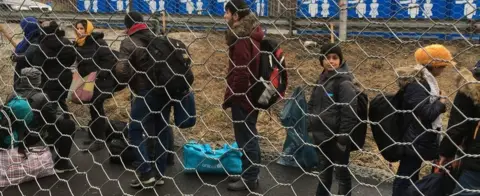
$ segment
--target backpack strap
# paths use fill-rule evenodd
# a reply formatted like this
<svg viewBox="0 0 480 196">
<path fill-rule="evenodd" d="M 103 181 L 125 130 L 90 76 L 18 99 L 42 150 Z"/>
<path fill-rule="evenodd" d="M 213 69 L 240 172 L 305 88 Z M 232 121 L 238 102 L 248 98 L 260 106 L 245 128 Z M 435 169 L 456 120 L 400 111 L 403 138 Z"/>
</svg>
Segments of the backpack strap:
<svg viewBox="0 0 480 196">
<path fill-rule="evenodd" d="M 337 77 L 339 78 L 335 78 L 334 81 L 333 86 L 334 84 L 334 93 L 333 91 L 334 97 L 334 101 L 337 102 L 338 102 L 338 95 L 340 91 L 340 86 L 342 82 L 350 80 L 348 79 L 350 78 L 342 77 Z"/>
</svg>

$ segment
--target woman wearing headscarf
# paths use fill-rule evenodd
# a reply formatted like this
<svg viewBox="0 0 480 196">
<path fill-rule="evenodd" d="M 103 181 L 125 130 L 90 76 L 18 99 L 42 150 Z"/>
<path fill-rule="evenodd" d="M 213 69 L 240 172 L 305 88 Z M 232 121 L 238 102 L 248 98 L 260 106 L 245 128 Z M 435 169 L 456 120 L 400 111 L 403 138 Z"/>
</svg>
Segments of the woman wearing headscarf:
<svg viewBox="0 0 480 196">
<path fill-rule="evenodd" d="M 112 75 L 111 69 L 116 62 L 116 57 L 104 39 L 104 34 L 100 32 L 94 32 L 94 26 L 89 20 L 80 20 L 75 24 L 76 32 L 76 40 L 74 44 L 77 51 L 77 71 L 83 78 L 93 72 L 97 72 L 94 94 L 91 102 L 90 109 L 91 120 L 89 124 L 90 131 L 89 132 L 90 138 L 83 144 L 90 145 L 89 149 L 91 152 L 103 149 L 106 146 L 102 140 L 106 139 L 105 131 L 108 125 L 105 116 L 104 103 L 106 99 L 111 98 L 116 82 Z"/>
<path fill-rule="evenodd" d="M 25 61 L 24 54 L 32 43 L 36 43 L 41 34 L 40 33 L 39 29 L 38 21 L 36 18 L 32 17 L 26 17 L 21 20 L 20 25 L 24 33 L 24 37 L 22 41 L 18 43 L 16 47 L 15 48 L 14 53 L 12 56 L 12 60 L 14 63 L 15 70 L 14 77 L 14 87 L 16 87 L 19 79 L 20 71 L 28 64 L 22 63 L 16 63 L 19 61 Z"/>
</svg>

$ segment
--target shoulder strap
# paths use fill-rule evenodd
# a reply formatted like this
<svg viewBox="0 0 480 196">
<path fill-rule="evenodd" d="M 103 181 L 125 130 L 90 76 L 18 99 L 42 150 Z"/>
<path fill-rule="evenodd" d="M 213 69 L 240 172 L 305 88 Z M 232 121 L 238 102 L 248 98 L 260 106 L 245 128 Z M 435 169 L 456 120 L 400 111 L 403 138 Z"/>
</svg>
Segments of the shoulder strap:
<svg viewBox="0 0 480 196">
<path fill-rule="evenodd" d="M 334 93 L 333 91 L 334 97 L 334 101 L 337 102 L 338 102 L 338 95 L 340 91 L 340 86 L 342 82 L 349 80 L 348 78 L 342 77 L 338 77 L 340 78 L 335 78 L 334 81 L 333 86 L 334 84 Z"/>
</svg>

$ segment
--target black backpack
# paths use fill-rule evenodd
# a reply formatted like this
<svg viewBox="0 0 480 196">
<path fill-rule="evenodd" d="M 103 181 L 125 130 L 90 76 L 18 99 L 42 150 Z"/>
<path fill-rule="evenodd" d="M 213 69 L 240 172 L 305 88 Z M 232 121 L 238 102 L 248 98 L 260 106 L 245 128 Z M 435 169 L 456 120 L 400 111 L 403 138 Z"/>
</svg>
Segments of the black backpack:
<svg viewBox="0 0 480 196">
<path fill-rule="evenodd" d="M 145 52 L 145 56 L 141 61 L 147 65 L 148 69 L 146 72 L 152 82 L 157 86 L 165 86 L 168 93 L 174 96 L 182 96 L 190 91 L 190 87 L 194 81 L 194 76 L 191 70 L 191 62 L 190 55 L 186 46 L 182 41 L 164 36 L 160 36 L 158 37 L 141 37 L 140 39 L 146 46 L 148 52 Z"/>
<path fill-rule="evenodd" d="M 381 154 L 387 161 L 392 162 L 399 161 L 404 151 L 404 146 L 395 144 L 397 142 L 402 142 L 404 132 L 403 127 L 403 114 L 395 111 L 402 109 L 403 95 L 403 88 L 395 94 L 389 94 L 385 95 L 381 94 L 377 95 L 370 103 L 369 116 L 370 121 L 372 122 L 371 127 L 374 139 Z"/>
<path fill-rule="evenodd" d="M 357 104 L 356 113 L 360 119 L 357 124 L 354 128 L 352 132 L 350 132 L 350 136 L 355 144 L 352 144 L 350 151 L 356 151 L 362 149 L 365 143 L 366 134 L 368 126 L 366 120 L 368 120 L 368 97 L 365 93 L 355 86 L 357 88 L 355 88 L 357 96 Z M 344 81 L 345 80 L 340 79 L 336 79 L 335 84 L 335 90 L 334 95 L 338 95 L 339 90 L 340 87 L 340 83 Z M 363 122 L 359 121 L 361 120 L 365 122 Z M 337 99 L 336 96 L 335 99 Z"/>
<path fill-rule="evenodd" d="M 134 148 L 128 145 L 128 127 L 126 122 L 115 120 L 111 120 L 106 132 L 107 139 L 106 140 L 108 149 L 111 155 L 109 159 L 110 162 L 116 164 L 122 164 L 122 160 L 125 165 L 131 165 L 134 160 Z"/>
<path fill-rule="evenodd" d="M 256 108 L 267 109 L 284 97 L 287 88 L 288 82 L 288 77 L 286 67 L 286 63 L 284 53 L 280 47 L 279 43 L 273 40 L 269 39 L 263 39 L 260 44 L 260 59 L 259 70 L 257 78 L 257 82 L 253 86 L 251 92 L 251 96 L 253 104 Z"/>
</svg>

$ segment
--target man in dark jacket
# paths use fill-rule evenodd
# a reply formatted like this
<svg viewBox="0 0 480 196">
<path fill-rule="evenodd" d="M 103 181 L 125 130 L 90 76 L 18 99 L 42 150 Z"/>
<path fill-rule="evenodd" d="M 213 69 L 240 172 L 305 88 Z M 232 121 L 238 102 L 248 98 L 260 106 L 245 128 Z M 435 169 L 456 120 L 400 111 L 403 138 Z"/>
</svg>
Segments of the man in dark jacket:
<svg viewBox="0 0 480 196">
<path fill-rule="evenodd" d="M 225 93 L 223 107 L 224 109 L 231 108 L 234 131 L 235 139 L 239 147 L 243 149 L 242 164 L 243 171 L 242 176 L 243 180 L 237 179 L 231 179 L 234 181 L 228 185 L 228 189 L 233 191 L 250 190 L 256 189 L 258 186 L 259 167 L 251 165 L 253 163 L 258 165 L 261 161 L 260 147 L 257 136 L 258 134 L 256 127 L 258 112 L 251 104 L 249 88 L 256 82 L 256 76 L 258 76 L 260 43 L 264 36 L 263 31 L 258 20 L 250 10 L 247 4 L 244 0 L 233 0 L 226 4 L 224 17 L 228 24 L 229 28 L 226 35 L 226 42 L 229 47 L 229 65 L 226 79 L 228 85 Z"/>
<path fill-rule="evenodd" d="M 434 160 L 438 158 L 438 135 L 435 131 L 441 131 L 442 125 L 441 114 L 447 111 L 445 105 L 446 99 L 441 97 L 442 94 L 435 77 L 439 76 L 447 66 L 453 65 L 451 53 L 443 45 L 430 45 L 423 48 L 419 48 L 415 53 L 415 58 L 418 65 L 410 67 L 403 67 L 396 70 L 402 78 L 407 78 L 405 82 L 400 86 L 403 90 L 403 98 L 402 109 L 407 110 L 413 110 L 413 113 L 406 113 L 403 117 L 403 126 L 401 130 L 406 130 L 403 134 L 403 141 L 411 143 L 411 145 L 406 146 L 404 154 L 400 160 L 400 164 L 393 185 L 393 196 L 399 196 L 404 195 L 405 190 L 411 185 L 411 181 L 416 182 L 419 178 L 419 172 L 423 160 Z M 410 179 L 403 179 L 397 177 L 407 177 Z"/>
<path fill-rule="evenodd" d="M 63 114 L 60 108 L 56 106 L 53 102 L 49 102 L 47 96 L 40 90 L 41 78 L 42 73 L 38 69 L 32 68 L 23 68 L 19 80 L 18 87 L 14 94 L 10 95 L 9 99 L 14 96 L 20 96 L 20 97 L 28 100 L 33 113 L 33 121 L 31 122 L 25 128 L 24 123 L 18 124 L 17 128 L 21 130 L 23 136 L 18 138 L 24 141 L 23 145 L 19 145 L 19 150 L 23 151 L 28 147 L 37 144 L 41 139 L 45 144 L 53 145 L 52 150 L 52 154 L 57 155 L 54 160 L 54 168 L 57 173 L 62 173 L 70 171 L 74 171 L 76 167 L 72 166 L 68 158 L 73 142 L 72 135 L 75 129 L 75 123 L 69 119 L 64 119 Z M 51 124 L 53 125 L 47 125 L 47 123 Z"/>
<path fill-rule="evenodd" d="M 319 159 L 320 181 L 321 180 L 317 188 L 316 196 L 330 195 L 330 190 L 332 183 L 333 167 L 333 163 L 345 166 L 349 165 L 349 157 L 351 145 L 351 141 L 347 135 L 340 136 L 335 134 L 350 134 L 359 121 L 355 114 L 357 106 L 356 92 L 348 66 L 344 60 L 341 48 L 335 44 L 325 44 L 321 49 L 320 63 L 324 69 L 310 98 L 308 107 L 310 116 L 309 119 L 309 131 L 313 132 L 313 137 L 315 144 L 320 146 Z M 350 173 L 347 167 L 335 167 L 336 177 L 339 184 L 338 195 L 349 195 L 351 188 L 351 178 Z M 338 105 L 334 106 L 335 102 L 349 105 Z"/>
<path fill-rule="evenodd" d="M 167 154 L 165 148 L 169 149 L 170 140 L 172 132 L 168 124 L 171 110 L 170 103 L 170 99 L 163 88 L 155 88 L 151 81 L 145 73 L 153 66 L 146 63 L 148 52 L 145 47 L 155 36 L 144 22 L 141 14 L 137 12 L 130 12 L 125 17 L 125 24 L 127 28 L 127 37 L 121 42 L 120 51 L 120 57 L 115 69 L 117 79 L 123 83 L 128 83 L 129 87 L 133 90 L 134 96 L 131 103 L 131 115 L 132 121 L 129 125 L 129 136 L 132 144 L 139 147 L 135 150 L 136 159 L 140 164 L 137 170 L 138 178 L 131 181 L 131 187 L 138 188 L 155 184 L 163 184 L 162 178 L 166 170 L 166 160 Z M 159 137 L 155 139 L 155 146 L 156 168 L 145 162 L 150 160 L 148 148 L 146 146 L 147 139 L 142 138 L 144 134 Z M 138 46 L 143 46 L 143 48 L 137 47 Z"/>
<path fill-rule="evenodd" d="M 460 88 L 454 100 L 454 106 L 451 111 L 449 119 L 447 134 L 443 139 L 441 143 L 439 153 L 441 157 L 440 164 L 446 166 L 450 164 L 450 161 L 454 159 L 457 151 L 462 150 L 461 166 L 462 173 L 458 181 L 459 183 L 453 193 L 463 192 L 457 195 L 463 196 L 474 195 L 478 195 L 478 193 L 469 192 L 467 189 L 472 190 L 480 190 L 480 158 L 476 157 L 468 157 L 465 155 L 475 155 L 480 154 L 480 133 L 478 133 L 480 123 L 473 118 L 480 118 L 480 86 L 477 81 L 480 80 L 480 60 L 478 66 L 472 71 L 462 68 L 459 75 L 457 77 L 457 87 Z"/>
<path fill-rule="evenodd" d="M 42 34 L 39 38 L 37 43 L 31 45 L 27 50 L 25 56 L 27 65 L 21 67 L 33 67 L 42 70 L 42 76 L 41 87 L 44 93 L 46 93 L 51 101 L 57 101 L 63 111 L 68 112 L 66 101 L 67 93 L 72 81 L 72 73 L 69 67 L 75 63 L 76 55 L 72 42 L 65 38 L 65 33 L 55 21 L 44 21 L 41 26 L 41 32 Z M 69 114 L 64 114 L 66 118 L 70 118 Z"/>
</svg>

